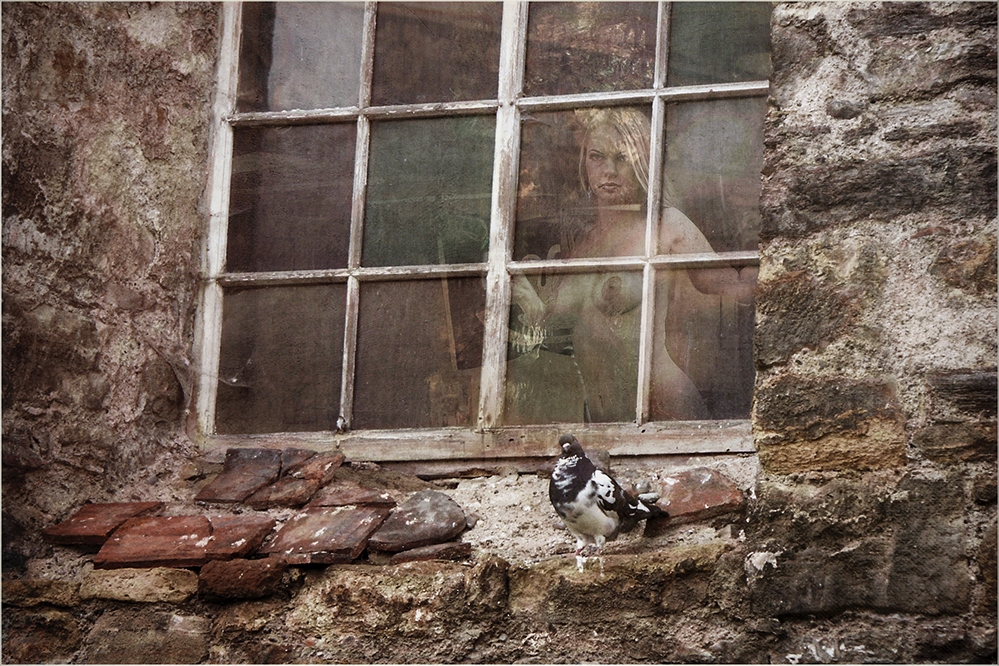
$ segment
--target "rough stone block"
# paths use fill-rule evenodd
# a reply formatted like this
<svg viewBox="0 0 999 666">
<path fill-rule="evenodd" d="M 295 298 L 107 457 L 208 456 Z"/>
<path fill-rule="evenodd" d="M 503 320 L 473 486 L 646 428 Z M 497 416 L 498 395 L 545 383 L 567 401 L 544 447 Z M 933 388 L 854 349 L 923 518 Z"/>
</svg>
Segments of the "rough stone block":
<svg viewBox="0 0 999 666">
<path fill-rule="evenodd" d="M 571 622 L 575 620 L 591 621 L 594 608 L 614 608 L 615 612 L 632 618 L 659 615 L 684 605 L 677 597 L 677 586 L 685 593 L 704 587 L 693 581 L 700 577 L 708 577 L 714 570 L 720 557 L 732 547 L 728 541 L 716 540 L 694 545 L 680 545 L 665 551 L 644 553 L 636 555 L 606 555 L 578 560 L 572 557 L 553 558 L 525 567 L 511 568 L 509 575 L 509 606 L 514 615 L 533 618 L 537 621 Z"/>
<path fill-rule="evenodd" d="M 724 514 L 743 510 L 745 506 L 745 499 L 741 490 L 725 475 L 711 468 L 701 467 L 668 476 L 662 481 L 659 500 L 655 503 L 670 515 L 666 520 L 647 520 L 646 535 L 653 534 L 666 525 L 677 525 L 703 520 Z"/>
<path fill-rule="evenodd" d="M 138 612 L 122 610 L 108 612 L 98 618 L 87 638 L 84 661 L 90 663 L 199 663 L 207 656 L 211 624 L 210 620 L 202 617 L 155 611 Z"/>
<path fill-rule="evenodd" d="M 236 559 L 228 561 L 213 561 L 206 564 L 201 570 L 198 579 L 198 591 L 205 596 L 226 599 L 249 599 L 267 597 L 279 591 L 283 575 L 287 569 L 287 565 L 281 558 L 271 557 L 258 560 Z"/>
<path fill-rule="evenodd" d="M 27 610 L 4 608 L 2 648 L 3 663 L 8 664 L 16 663 L 29 664 L 56 663 L 69 663 L 75 652 L 79 649 L 82 638 L 77 620 L 71 612 L 53 609 Z"/>
<path fill-rule="evenodd" d="M 932 425 L 918 430 L 913 436 L 913 443 L 928 459 L 938 463 L 951 464 L 966 462 L 977 462 L 994 461 L 996 456 L 997 426 L 994 422 L 990 424 L 958 423 Z"/>
<path fill-rule="evenodd" d="M 198 576 L 194 572 L 184 569 L 158 567 L 149 569 L 127 569 L 105 570 L 96 569 L 90 572 L 80 585 L 80 598 L 85 599 L 106 599 L 120 601 L 154 603 L 160 602 L 179 603 L 185 601 L 196 593 L 198 585 Z"/>
<path fill-rule="evenodd" d="M 230 503 L 241 502 L 262 487 L 274 482 L 280 475 L 282 464 L 282 453 L 276 450 L 266 449 L 229 449 L 226 454 L 223 470 L 217 477 L 201 489 L 194 499 L 199 502 L 209 502 Z"/>
<path fill-rule="evenodd" d="M 356 487 L 327 486 L 317 494 L 309 506 L 335 506 L 370 505 L 392 507 L 396 505 L 395 499 L 388 492 L 371 489 Z"/>
<path fill-rule="evenodd" d="M 5 606 L 31 607 L 44 604 L 49 605 L 67 607 L 74 607 L 79 601 L 79 590 L 80 586 L 78 582 L 55 579 L 15 579 L 4 581 L 2 585 L 2 601 Z"/>
<path fill-rule="evenodd" d="M 318 507 L 306 509 L 290 519 L 280 528 L 274 538 L 260 549 L 259 553 L 281 556 L 290 564 L 321 563 L 325 564 L 349 562 L 358 557 L 367 545 L 369 536 L 379 527 L 388 515 L 388 509 L 377 507 L 346 508 L 342 507 Z"/>
<path fill-rule="evenodd" d="M 756 386 L 754 429 L 758 444 L 761 464 L 769 473 L 786 473 L 843 469 L 852 471 L 900 467 L 906 463 L 906 446 L 903 415 L 898 405 L 893 384 L 888 381 L 835 378 L 812 378 L 784 375 L 769 383 Z"/>
<path fill-rule="evenodd" d="M 391 558 L 389 564 L 393 565 L 413 561 L 448 560 L 460 560 L 468 558 L 472 552 L 471 544 L 466 542 L 450 542 L 416 548 L 396 553 Z"/>
<path fill-rule="evenodd" d="M 209 560 L 206 549 L 211 540 L 212 528 L 208 518 L 201 516 L 173 516 L 167 517 L 134 518 L 122 525 L 103 546 L 94 559 L 95 568 L 166 567 L 183 567 L 200 566 Z"/>
<path fill-rule="evenodd" d="M 164 507 L 162 502 L 132 502 L 128 503 L 98 503 L 85 505 L 69 519 L 58 524 L 42 530 L 43 537 L 50 542 L 62 544 L 95 545 L 102 545 L 117 528 L 131 518 L 152 513 Z"/>
<path fill-rule="evenodd" d="M 276 521 L 269 516 L 240 515 L 236 516 L 209 516 L 212 529 L 212 537 L 206 547 L 206 556 L 212 560 L 225 560 L 240 557 L 245 557 L 255 552 L 274 528 Z"/>
<path fill-rule="evenodd" d="M 429 490 L 417 493 L 395 509 L 381 527 L 374 533 L 369 541 L 369 547 L 374 550 L 396 552 L 448 541 L 460 534 L 467 527 L 467 520 L 463 510 L 454 500 L 444 493 Z"/>
<path fill-rule="evenodd" d="M 951 407 L 968 416 L 975 417 L 995 417 L 997 413 L 997 387 L 999 383 L 995 369 L 969 369 L 956 371 L 930 373 L 927 377 L 928 388 L 935 407 Z"/>
</svg>

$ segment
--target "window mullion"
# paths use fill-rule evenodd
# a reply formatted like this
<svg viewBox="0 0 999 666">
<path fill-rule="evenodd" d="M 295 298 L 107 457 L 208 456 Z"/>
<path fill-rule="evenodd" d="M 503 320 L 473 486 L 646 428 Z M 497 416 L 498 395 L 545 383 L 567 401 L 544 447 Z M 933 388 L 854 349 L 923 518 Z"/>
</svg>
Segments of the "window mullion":
<svg viewBox="0 0 999 666">
<path fill-rule="evenodd" d="M 363 113 L 358 116 L 355 144 L 355 161 L 351 215 L 351 226 L 348 255 L 348 270 L 355 271 L 360 267 L 361 259 L 370 138 L 370 121 Z M 360 284 L 356 273 L 348 276 L 345 312 L 345 325 L 338 429 L 343 430 L 349 429 L 352 420 L 356 358 Z M 367 2 L 365 8 L 364 27 L 358 97 L 359 108 L 363 109 L 369 105 L 371 96 L 377 5 L 373 2 Z"/>
<path fill-rule="evenodd" d="M 527 4 L 514 0 L 504 1 L 500 57 L 496 138 L 494 156 L 490 234 L 486 288 L 486 309 L 478 424 L 479 431 L 495 428 L 501 423 L 504 399 L 511 283 L 506 268 L 511 258 L 520 138 L 520 114 L 515 104 L 522 87 L 527 16 Z"/>
<path fill-rule="evenodd" d="M 646 263 L 643 272 L 643 289 L 638 366 L 638 384 L 636 398 L 636 417 L 639 424 L 649 421 L 653 357 L 654 353 L 656 310 L 656 272 L 652 263 Z M 663 201 L 662 189 L 664 152 L 663 139 L 665 108 L 664 100 L 658 94 L 652 101 L 652 108 L 647 203 L 647 222 L 645 242 L 645 256 L 647 262 L 658 253 L 660 220 Z M 664 86 L 669 43 L 668 32 L 669 6 L 661 1 L 659 6 L 655 76 L 655 86 L 658 91 Z"/>
<path fill-rule="evenodd" d="M 238 71 L 238 50 L 241 28 L 241 5 L 227 2 L 223 7 L 223 30 L 218 71 L 218 93 L 215 100 L 210 179 L 208 190 L 210 197 L 210 217 L 202 268 L 206 280 L 202 292 L 195 338 L 200 344 L 196 357 L 199 363 L 198 384 L 196 407 L 200 433 L 214 433 L 217 383 L 221 351 L 223 304 L 223 291 L 218 279 L 224 270 L 227 238 L 229 191 L 233 154 L 233 129 L 226 120 L 233 112 L 237 93 Z"/>
</svg>

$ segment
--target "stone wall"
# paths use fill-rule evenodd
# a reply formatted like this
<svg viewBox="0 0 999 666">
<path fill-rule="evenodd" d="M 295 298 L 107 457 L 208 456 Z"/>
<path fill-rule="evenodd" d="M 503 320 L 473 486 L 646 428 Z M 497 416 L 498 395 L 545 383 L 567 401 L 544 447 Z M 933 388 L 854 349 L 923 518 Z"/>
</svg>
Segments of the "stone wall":
<svg viewBox="0 0 999 666">
<path fill-rule="evenodd" d="M 3 656 L 5 662 L 561 661 L 634 662 L 996 662 L 996 5 L 991 3 L 810 3 L 779 5 L 773 14 L 773 83 L 766 129 L 761 267 L 755 348 L 758 372 L 753 421 L 760 471 L 744 514 L 723 516 L 691 528 L 703 537 L 662 550 L 609 555 L 579 571 L 571 559 L 553 558 L 527 565 L 483 553 L 470 562 L 288 567 L 279 581 L 225 599 L 199 591 L 199 574 L 184 569 L 122 570 L 114 578 L 58 576 L 63 561 L 94 556 L 45 544 L 38 534 L 86 502 L 144 500 L 155 485 L 161 499 L 190 499 L 189 487 L 212 469 L 188 437 L 194 319 L 220 6 L 211 4 L 3 4 Z"/>
</svg>

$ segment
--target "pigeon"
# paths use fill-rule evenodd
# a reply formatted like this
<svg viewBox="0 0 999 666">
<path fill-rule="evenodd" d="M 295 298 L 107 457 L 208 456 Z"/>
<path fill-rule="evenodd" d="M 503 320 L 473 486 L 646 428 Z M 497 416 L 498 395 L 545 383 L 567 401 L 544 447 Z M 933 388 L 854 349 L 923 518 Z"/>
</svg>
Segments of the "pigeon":
<svg viewBox="0 0 999 666">
<path fill-rule="evenodd" d="M 562 452 L 555 465 L 549 485 L 549 497 L 554 508 L 571 534 L 577 538 L 575 556 L 579 557 L 588 544 L 595 546 L 597 556 L 601 553 L 605 541 L 613 541 L 620 533 L 630 531 L 641 520 L 654 517 L 667 517 L 667 513 L 654 504 L 649 505 L 625 492 L 613 478 L 595 467 L 574 435 L 565 434 L 560 437 L 559 442 Z"/>
</svg>

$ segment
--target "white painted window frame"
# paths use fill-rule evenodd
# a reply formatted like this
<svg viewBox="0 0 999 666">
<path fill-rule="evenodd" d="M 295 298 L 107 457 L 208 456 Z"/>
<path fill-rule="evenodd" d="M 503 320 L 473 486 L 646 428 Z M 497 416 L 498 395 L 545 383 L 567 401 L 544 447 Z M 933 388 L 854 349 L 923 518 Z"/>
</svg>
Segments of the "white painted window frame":
<svg viewBox="0 0 999 666">
<path fill-rule="evenodd" d="M 552 455 L 558 432 L 571 431 L 584 435 L 587 443 L 619 456 L 737 453 L 755 453 L 749 421 L 649 422 L 649 402 L 656 268 L 685 268 L 732 264 L 759 265 L 759 252 L 724 252 L 698 255 L 656 256 L 659 208 L 662 200 L 663 128 L 667 102 L 767 96 L 769 81 L 675 87 L 665 87 L 669 3 L 659 2 L 659 29 L 653 89 L 526 98 L 521 95 L 528 14 L 526 1 L 506 0 L 503 4 L 499 87 L 497 100 L 370 107 L 376 4 L 366 3 L 362 49 L 359 106 L 319 110 L 239 113 L 235 111 L 242 4 L 224 2 L 208 186 L 209 223 L 202 257 L 202 288 L 195 337 L 199 377 L 195 396 L 197 440 L 207 447 L 255 446 L 272 447 L 300 445 L 342 449 L 351 459 L 385 461 L 446 461 L 476 459 L 521 459 Z M 502 426 L 511 286 L 512 275 L 534 273 L 578 273 L 611 268 L 643 270 L 642 331 L 635 422 L 610 424 L 557 424 L 541 426 Z M 652 105 L 652 128 L 645 256 L 624 258 L 515 261 L 511 257 L 517 186 L 521 113 L 626 103 Z M 477 423 L 475 427 L 350 431 L 360 286 L 361 281 L 480 276 L 486 279 L 485 338 Z M 361 267 L 360 256 L 371 120 L 446 116 L 495 113 L 496 123 L 489 249 L 485 264 L 384 267 Z M 215 402 L 221 345 L 223 288 L 241 285 L 285 285 L 346 282 L 347 295 L 341 402 L 342 432 L 219 435 L 215 433 Z M 313 122 L 356 122 L 357 135 L 348 265 L 345 269 L 243 273 L 225 272 L 227 224 L 234 127 Z"/>
</svg>

